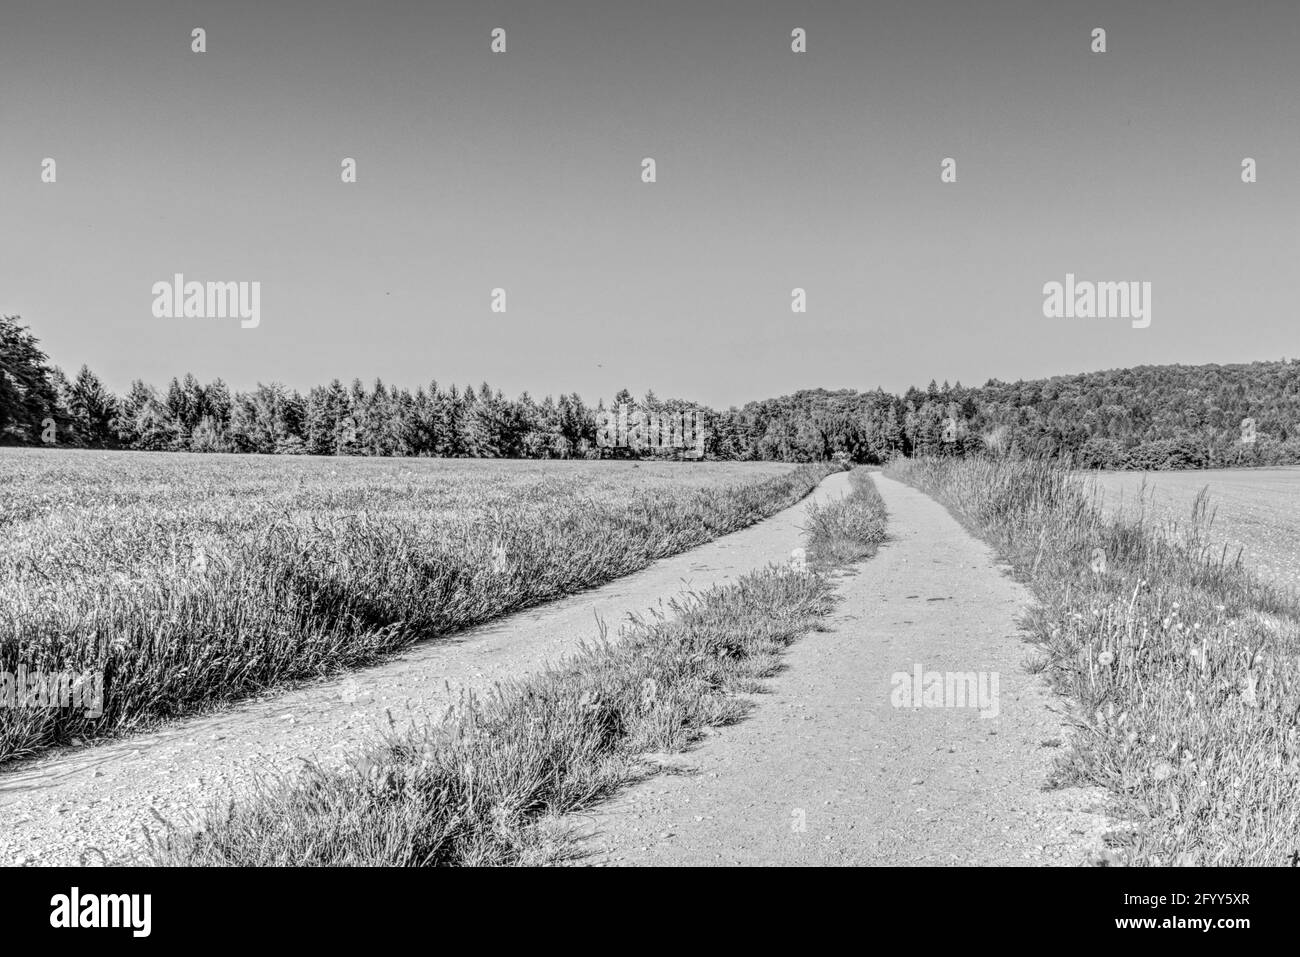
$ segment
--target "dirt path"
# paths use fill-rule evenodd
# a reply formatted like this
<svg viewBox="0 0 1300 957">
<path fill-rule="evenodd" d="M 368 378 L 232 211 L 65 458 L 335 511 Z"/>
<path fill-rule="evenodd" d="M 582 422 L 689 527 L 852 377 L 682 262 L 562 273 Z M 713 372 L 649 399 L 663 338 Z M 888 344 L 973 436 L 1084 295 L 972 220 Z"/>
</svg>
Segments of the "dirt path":
<svg viewBox="0 0 1300 957">
<path fill-rule="evenodd" d="M 672 759 L 667 774 L 656 775 L 575 822 L 585 856 L 577 863 L 676 865 L 789 864 L 793 865 L 916 864 L 1032 865 L 1081 863 L 1094 859 L 1101 830 L 1103 791 L 1043 791 L 1054 747 L 1063 737 L 1058 702 L 1023 666 L 1033 650 L 1019 639 L 1016 622 L 1030 595 L 998 566 L 990 549 L 967 533 L 942 507 L 921 493 L 877 475 L 875 479 L 889 510 L 889 543 L 838 586 L 843 598 L 826 632 L 809 636 L 792 646 L 783 672 L 748 721 L 714 734 L 695 750 Z M 917 664 L 925 671 L 989 674 L 984 718 L 977 707 L 893 707 L 894 673 L 912 675 Z M 991 673 L 998 675 L 995 717 L 992 695 Z"/>
<path fill-rule="evenodd" d="M 705 588 L 772 563 L 789 561 L 790 550 L 803 544 L 802 526 L 808 502 L 838 498 L 848 492 L 847 475 L 843 473 L 828 477 L 809 498 L 767 520 L 592 591 L 515 615 L 445 640 L 418 645 L 391 662 L 209 716 L 177 722 L 154 733 L 42 759 L 0 776 L 0 865 L 122 862 L 139 848 L 142 830 L 161 832 L 163 818 L 182 826 L 200 809 L 246 791 L 264 773 L 291 772 L 307 757 L 334 764 L 389 724 L 389 715 L 400 727 L 436 716 L 465 689 L 485 690 L 497 681 L 532 671 L 598 636 L 597 615 L 615 635 L 624 620 L 688 590 Z"/>
</svg>

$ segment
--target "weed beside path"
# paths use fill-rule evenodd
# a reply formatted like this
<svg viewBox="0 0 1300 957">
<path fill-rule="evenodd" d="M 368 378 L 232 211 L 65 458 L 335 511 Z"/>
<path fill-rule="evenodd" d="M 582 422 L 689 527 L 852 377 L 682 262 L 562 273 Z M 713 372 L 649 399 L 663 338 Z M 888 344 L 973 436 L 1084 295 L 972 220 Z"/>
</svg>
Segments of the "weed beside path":
<svg viewBox="0 0 1300 957">
<path fill-rule="evenodd" d="M 1005 555 L 1039 601 L 1025 624 L 1045 655 L 1042 664 L 1056 689 L 1070 700 L 1077 730 L 1058 765 L 1060 784 L 1100 784 L 1115 796 L 1119 813 L 1134 827 L 1111 851 L 1114 864 L 1289 865 L 1300 855 L 1300 742 L 1296 734 L 1300 707 L 1300 609 L 1290 593 L 1265 582 L 1209 544 L 1195 522 L 1176 539 L 1138 519 L 1102 515 L 1079 481 L 1045 462 L 923 459 L 897 462 L 888 472 L 937 498 Z"/>
</svg>

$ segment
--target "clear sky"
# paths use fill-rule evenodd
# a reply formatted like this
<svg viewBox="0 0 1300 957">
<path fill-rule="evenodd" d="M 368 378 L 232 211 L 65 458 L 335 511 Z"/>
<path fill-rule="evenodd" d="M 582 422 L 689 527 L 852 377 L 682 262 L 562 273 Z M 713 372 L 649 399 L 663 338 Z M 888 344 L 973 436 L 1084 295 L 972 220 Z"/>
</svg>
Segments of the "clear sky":
<svg viewBox="0 0 1300 957">
<path fill-rule="evenodd" d="M 590 0 L 440 2 L 3 0 L 0 20 L 0 312 L 21 315 L 65 370 L 87 362 L 120 392 L 137 376 L 158 385 L 186 371 L 244 388 L 273 379 L 301 389 L 337 376 L 402 384 L 488 382 L 512 395 L 578 391 L 591 400 L 625 387 L 725 406 L 807 387 L 900 389 L 935 378 L 974 383 L 1148 363 L 1244 361 L 1300 354 L 1295 283 L 1300 250 L 1300 2 L 1270 2 L 759 2 Z M 1152 282 L 1152 323 L 1044 318 L 1042 285 L 1070 272 L 1084 279 Z M 260 281 L 262 324 L 153 317 L 151 285 L 178 272 L 195 281 Z M 791 288 L 807 289 L 808 313 L 791 314 Z M 357 159 L 358 183 L 341 183 L 342 157 Z M 641 158 L 656 158 L 658 183 L 641 183 Z M 1241 159 L 1256 158 L 1259 182 L 1241 183 Z M 507 53 L 489 51 L 492 28 L 507 29 Z M 507 289 L 507 313 L 489 311 L 492 288 Z M 1107 53 L 1090 52 L 1092 28 L 1107 29 Z M 957 183 L 940 183 L 942 158 L 957 160 Z M 793 28 L 807 29 L 807 53 L 790 52 Z M 191 52 L 192 28 L 207 29 L 207 53 Z M 57 160 L 57 183 L 40 182 L 44 157 Z"/>
</svg>

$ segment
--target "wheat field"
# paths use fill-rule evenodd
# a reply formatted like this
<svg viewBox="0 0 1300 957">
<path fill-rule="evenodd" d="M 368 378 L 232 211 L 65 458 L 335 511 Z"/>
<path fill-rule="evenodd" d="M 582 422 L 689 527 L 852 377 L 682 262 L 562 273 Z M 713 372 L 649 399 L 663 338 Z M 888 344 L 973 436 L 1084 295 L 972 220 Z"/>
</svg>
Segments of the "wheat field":
<svg viewBox="0 0 1300 957">
<path fill-rule="evenodd" d="M 102 716 L 65 708 L 0 708 L 0 763 L 58 744 L 115 732 L 375 661 L 417 640 L 444 634 L 605 582 L 759 520 L 801 499 L 833 467 L 756 464 L 374 459 L 2 450 L 0 465 L 0 672 L 102 674 L 106 690 Z"/>
</svg>

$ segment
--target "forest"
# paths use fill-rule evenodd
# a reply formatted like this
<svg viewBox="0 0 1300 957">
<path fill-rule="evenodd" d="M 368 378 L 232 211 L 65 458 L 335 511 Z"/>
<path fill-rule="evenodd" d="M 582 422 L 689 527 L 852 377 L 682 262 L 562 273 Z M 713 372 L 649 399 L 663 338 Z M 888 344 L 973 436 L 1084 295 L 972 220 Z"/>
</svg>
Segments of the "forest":
<svg viewBox="0 0 1300 957">
<path fill-rule="evenodd" d="M 669 448 L 636 451 L 597 444 L 597 415 L 623 405 L 649 413 L 700 413 L 705 430 L 705 459 L 799 461 L 838 459 L 870 465 L 917 453 L 1018 455 L 1063 460 L 1083 469 L 1149 469 L 1300 464 L 1300 365 L 1285 359 L 1238 364 L 1143 366 L 1008 383 L 993 379 L 978 387 L 931 383 L 904 392 L 809 389 L 718 411 L 685 399 L 661 399 L 652 392 L 637 398 L 625 389 L 593 406 L 576 393 L 538 400 L 526 393 L 512 399 L 487 385 L 440 385 L 435 379 L 412 390 L 386 384 L 331 381 L 302 393 L 271 382 L 245 392 L 231 390 L 221 379 L 201 384 L 191 373 L 178 376 L 161 388 L 135 380 L 124 395 L 114 395 L 85 364 L 71 378 L 45 355 L 36 336 L 15 317 L 0 317 L 0 444 L 176 451 L 330 455 L 537 458 L 675 457 L 683 451 Z"/>
</svg>

